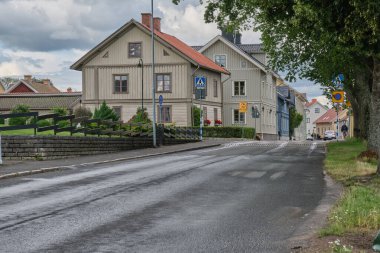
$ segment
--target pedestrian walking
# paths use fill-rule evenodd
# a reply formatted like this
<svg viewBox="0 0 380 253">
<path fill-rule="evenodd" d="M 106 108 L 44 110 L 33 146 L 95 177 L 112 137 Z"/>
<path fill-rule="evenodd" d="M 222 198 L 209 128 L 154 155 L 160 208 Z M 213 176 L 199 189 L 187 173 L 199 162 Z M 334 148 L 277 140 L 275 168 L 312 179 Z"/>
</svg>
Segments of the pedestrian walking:
<svg viewBox="0 0 380 253">
<path fill-rule="evenodd" d="M 345 139 L 347 135 L 348 131 L 348 128 L 346 124 L 343 124 L 341 128 L 341 132 L 343 133 L 343 138 Z"/>
</svg>

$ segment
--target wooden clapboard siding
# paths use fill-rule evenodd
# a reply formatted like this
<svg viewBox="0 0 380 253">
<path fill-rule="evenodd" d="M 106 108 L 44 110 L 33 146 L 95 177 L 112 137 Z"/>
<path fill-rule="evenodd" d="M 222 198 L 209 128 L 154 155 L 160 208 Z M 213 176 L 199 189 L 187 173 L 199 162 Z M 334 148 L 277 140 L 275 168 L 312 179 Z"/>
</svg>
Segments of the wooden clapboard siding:
<svg viewBox="0 0 380 253">
<path fill-rule="evenodd" d="M 142 42 L 142 58 L 145 64 L 152 64 L 151 57 L 152 53 L 151 44 L 151 39 L 150 35 L 142 31 L 138 28 L 134 26 L 118 39 L 111 44 L 86 64 L 88 66 L 131 65 L 137 65 L 140 58 L 128 58 L 128 43 L 135 42 Z M 188 63 L 185 59 L 175 53 L 169 48 L 156 41 L 155 44 L 155 50 L 156 62 L 159 63 L 173 64 L 174 63 Z M 166 50 L 169 54 L 169 56 L 164 56 L 163 50 Z M 103 57 L 108 51 L 108 58 Z"/>
<path fill-rule="evenodd" d="M 221 41 L 219 39 L 202 53 L 214 61 L 214 55 L 221 55 L 225 54 L 227 57 L 227 68 L 231 73 L 230 79 L 226 75 L 222 79 L 227 80 L 223 84 L 223 125 L 228 126 L 234 125 L 232 110 L 239 108 L 239 102 L 248 102 L 248 111 L 246 117 L 246 126 L 254 127 L 256 121 L 251 116 L 251 107 L 255 104 L 260 108 L 262 117 L 256 120 L 257 130 L 258 133 L 262 133 L 276 135 L 276 100 L 277 102 L 275 79 L 273 75 L 269 72 L 267 73 L 246 59 L 240 54 Z M 245 81 L 246 85 L 246 96 L 233 96 L 233 83 L 236 81 Z M 246 61 L 246 68 L 241 68 L 241 62 Z"/>
</svg>

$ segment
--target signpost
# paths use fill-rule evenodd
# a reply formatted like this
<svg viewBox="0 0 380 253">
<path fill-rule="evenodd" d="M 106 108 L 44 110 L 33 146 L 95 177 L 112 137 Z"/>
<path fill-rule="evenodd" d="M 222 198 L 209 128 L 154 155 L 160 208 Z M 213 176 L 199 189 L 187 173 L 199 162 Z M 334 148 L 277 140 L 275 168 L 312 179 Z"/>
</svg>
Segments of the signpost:
<svg viewBox="0 0 380 253">
<path fill-rule="evenodd" d="M 253 105 L 251 109 L 252 109 L 252 118 L 256 119 L 255 120 L 255 135 L 257 132 L 257 119 L 260 118 L 260 113 L 258 109 L 257 105 Z"/>
<path fill-rule="evenodd" d="M 204 123 L 203 114 L 202 102 L 203 90 L 207 89 L 206 88 L 206 77 L 202 76 L 196 76 L 194 79 L 194 84 L 196 89 L 199 90 L 200 90 L 200 99 L 199 97 L 200 103 L 200 139 L 202 142 L 203 138 L 203 127 Z"/>
<path fill-rule="evenodd" d="M 247 111 L 248 103 L 246 102 L 240 102 L 239 105 L 239 112 L 244 113 L 248 112 Z"/>
<path fill-rule="evenodd" d="M 337 129 L 336 133 L 337 133 L 336 139 L 338 142 L 339 134 L 339 104 L 344 103 L 344 94 L 345 94 L 343 90 L 334 90 L 336 91 L 332 91 L 332 102 L 336 104 L 336 109 L 337 113 L 336 124 L 337 125 L 336 129 Z M 344 79 L 344 75 L 343 74 L 339 74 L 334 80 L 333 78 L 333 84 L 336 88 L 341 89 L 342 89 L 344 85 L 343 83 Z"/>
</svg>

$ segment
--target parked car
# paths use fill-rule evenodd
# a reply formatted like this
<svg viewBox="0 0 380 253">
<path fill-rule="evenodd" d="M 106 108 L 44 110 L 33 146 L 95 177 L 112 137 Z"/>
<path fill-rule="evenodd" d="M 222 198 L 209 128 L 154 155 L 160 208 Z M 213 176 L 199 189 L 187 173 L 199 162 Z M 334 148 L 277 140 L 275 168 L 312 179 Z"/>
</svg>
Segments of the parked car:
<svg viewBox="0 0 380 253">
<path fill-rule="evenodd" d="M 307 134 L 307 136 L 306 140 L 310 140 L 313 141 L 314 140 L 312 135 L 311 134 Z"/>
<path fill-rule="evenodd" d="M 329 140 L 336 139 L 336 134 L 334 130 L 326 130 L 324 134 L 324 140 Z"/>
</svg>

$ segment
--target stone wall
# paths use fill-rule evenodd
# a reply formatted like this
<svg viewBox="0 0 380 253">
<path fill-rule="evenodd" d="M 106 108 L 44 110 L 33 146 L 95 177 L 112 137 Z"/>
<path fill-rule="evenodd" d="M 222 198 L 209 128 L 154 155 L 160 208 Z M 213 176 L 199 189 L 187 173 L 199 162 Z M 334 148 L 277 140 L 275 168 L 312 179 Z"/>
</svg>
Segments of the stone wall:
<svg viewBox="0 0 380 253">
<path fill-rule="evenodd" d="M 152 147 L 152 138 L 146 138 L 142 137 L 134 138 L 113 138 L 91 137 L 78 137 L 70 136 L 66 137 L 60 136 L 2 136 L 2 155 L 3 159 L 16 160 L 40 160 L 55 159 L 85 155 L 101 154 L 128 150 Z M 165 138 L 163 143 L 166 145 L 194 142 L 194 140 L 180 140 Z"/>
</svg>

